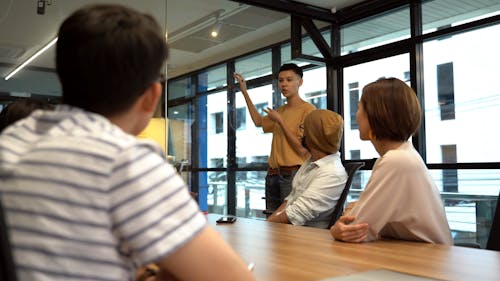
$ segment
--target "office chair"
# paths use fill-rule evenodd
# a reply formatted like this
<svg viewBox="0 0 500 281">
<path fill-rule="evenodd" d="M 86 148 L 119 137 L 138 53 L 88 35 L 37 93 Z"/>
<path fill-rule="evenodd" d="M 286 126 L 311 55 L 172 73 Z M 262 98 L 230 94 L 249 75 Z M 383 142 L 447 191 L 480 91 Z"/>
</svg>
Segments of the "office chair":
<svg viewBox="0 0 500 281">
<path fill-rule="evenodd" d="M 348 176 L 346 183 L 333 212 L 330 222 L 327 229 L 330 229 L 340 217 L 343 214 L 344 204 L 347 198 L 355 173 L 366 164 L 364 162 L 349 162 L 344 164 L 344 166 Z"/>
<path fill-rule="evenodd" d="M 0 280 L 5 281 L 17 281 L 17 277 L 13 258 L 9 241 L 8 234 L 3 209 L 1 202 L 0 203 Z"/>
<path fill-rule="evenodd" d="M 497 201 L 496 210 L 494 215 L 492 224 L 488 240 L 486 247 L 486 249 L 500 251 L 500 193 Z"/>
</svg>

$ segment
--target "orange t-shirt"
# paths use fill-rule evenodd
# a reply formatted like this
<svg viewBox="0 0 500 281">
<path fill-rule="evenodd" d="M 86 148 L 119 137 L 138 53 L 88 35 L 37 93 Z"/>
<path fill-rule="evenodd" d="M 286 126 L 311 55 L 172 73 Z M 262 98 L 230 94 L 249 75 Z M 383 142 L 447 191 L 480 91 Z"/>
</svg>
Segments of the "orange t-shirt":
<svg viewBox="0 0 500 281">
<path fill-rule="evenodd" d="M 273 134 L 271 151 L 268 163 L 271 168 L 276 168 L 280 166 L 291 166 L 300 165 L 308 158 L 299 156 L 289 143 L 281 127 L 267 116 L 262 118 L 262 125 L 263 131 L 267 133 L 272 132 Z M 316 109 L 315 106 L 306 102 L 298 106 L 291 107 L 286 104 L 278 108 L 277 111 L 282 117 L 286 125 L 292 133 L 297 136 L 298 139 L 302 138 L 302 130 L 299 130 L 299 126 L 303 124 L 305 117 L 312 111 Z"/>
</svg>

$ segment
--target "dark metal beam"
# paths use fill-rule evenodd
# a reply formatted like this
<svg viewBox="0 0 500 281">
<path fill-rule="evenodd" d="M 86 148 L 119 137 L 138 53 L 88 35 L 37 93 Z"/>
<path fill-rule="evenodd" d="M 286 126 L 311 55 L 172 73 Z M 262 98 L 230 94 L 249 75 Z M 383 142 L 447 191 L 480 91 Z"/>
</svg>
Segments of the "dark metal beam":
<svg viewBox="0 0 500 281">
<path fill-rule="evenodd" d="M 301 22 L 302 22 L 302 26 L 304 27 L 314 43 L 323 56 L 324 60 L 329 60 L 333 59 L 333 56 L 332 51 L 330 47 L 324 38 L 321 33 L 311 19 L 309 19 L 303 18 Z"/>
<path fill-rule="evenodd" d="M 232 1 L 273 10 L 280 12 L 294 14 L 313 19 L 334 23 L 336 22 L 336 17 L 327 9 L 309 5 L 302 3 L 290 0 L 230 0 Z"/>
<path fill-rule="evenodd" d="M 291 46 L 291 57 L 292 59 L 299 58 L 302 54 L 302 37 L 301 22 L 301 18 L 293 16 L 291 18 L 291 40 L 290 38 Z"/>
<path fill-rule="evenodd" d="M 323 64 L 327 62 L 333 60 L 333 54 L 331 49 L 319 30 L 313 22 L 312 20 L 296 15 L 291 15 L 291 53 L 292 59 L 297 59 L 318 65 L 318 64 Z M 303 37 L 302 32 L 302 27 L 304 27 L 311 39 L 323 56 L 324 57 L 317 57 L 309 55 L 302 54 L 302 41 Z"/>
</svg>

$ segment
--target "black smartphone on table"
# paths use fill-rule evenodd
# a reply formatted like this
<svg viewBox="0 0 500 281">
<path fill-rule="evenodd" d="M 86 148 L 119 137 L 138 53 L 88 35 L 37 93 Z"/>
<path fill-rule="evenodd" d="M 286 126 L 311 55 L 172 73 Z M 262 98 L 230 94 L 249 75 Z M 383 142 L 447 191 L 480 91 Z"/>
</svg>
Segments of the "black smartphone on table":
<svg viewBox="0 0 500 281">
<path fill-rule="evenodd" d="M 236 217 L 232 217 L 225 216 L 221 217 L 215 222 L 220 223 L 233 223 L 237 220 Z"/>
</svg>

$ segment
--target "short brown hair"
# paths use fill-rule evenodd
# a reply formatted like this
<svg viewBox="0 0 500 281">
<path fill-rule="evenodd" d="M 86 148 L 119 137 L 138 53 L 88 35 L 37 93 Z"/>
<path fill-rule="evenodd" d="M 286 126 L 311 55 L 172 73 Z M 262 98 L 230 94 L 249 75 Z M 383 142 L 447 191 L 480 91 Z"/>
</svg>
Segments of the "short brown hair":
<svg viewBox="0 0 500 281">
<path fill-rule="evenodd" d="M 376 138 L 381 140 L 404 141 L 408 140 L 410 136 L 415 134 L 420 124 L 421 118 L 421 108 L 415 93 L 406 83 L 396 78 L 382 78 L 363 87 L 363 93 L 361 99 L 361 103 L 366 113 L 372 132 Z"/>
</svg>

